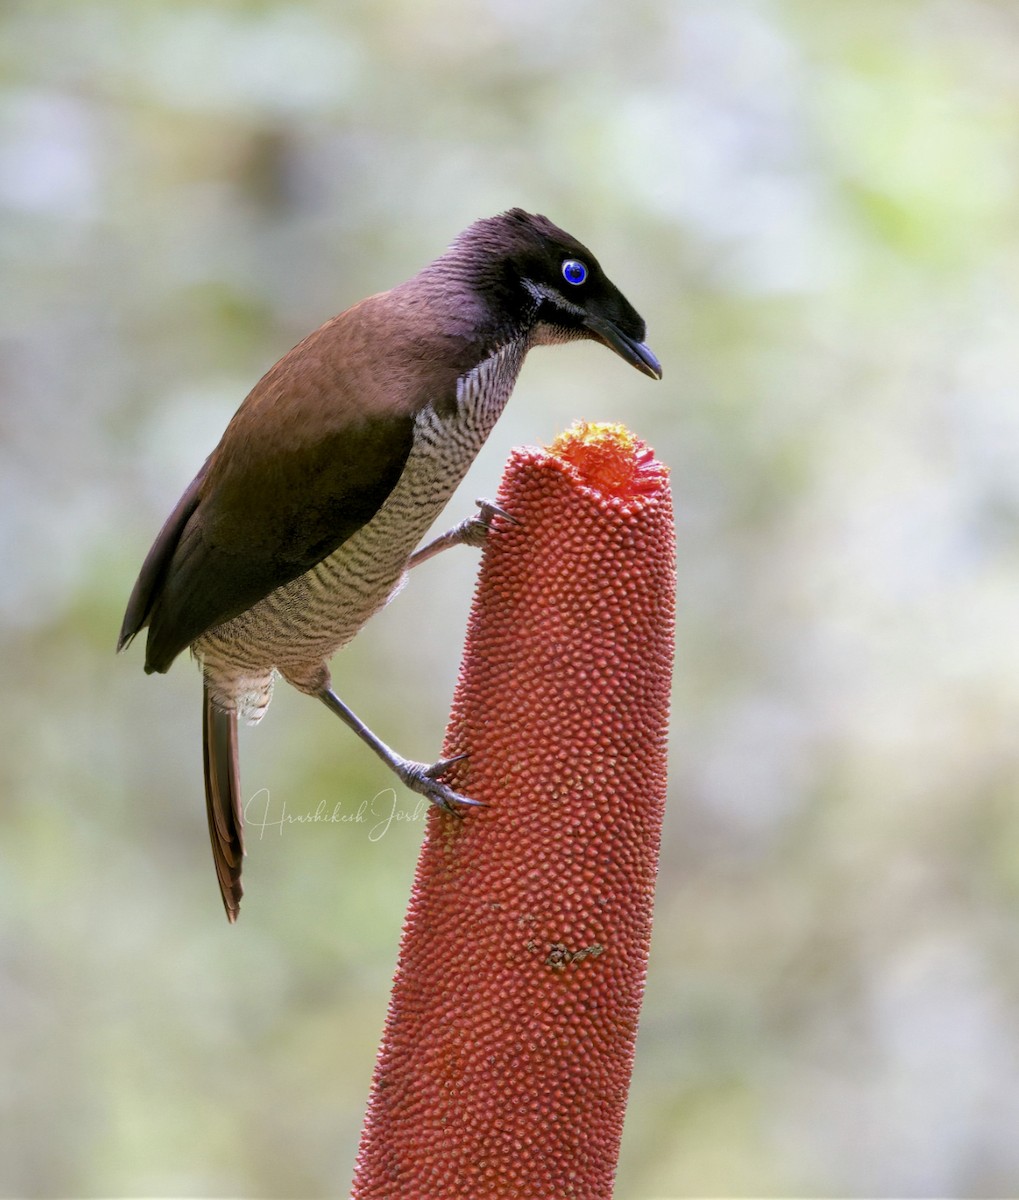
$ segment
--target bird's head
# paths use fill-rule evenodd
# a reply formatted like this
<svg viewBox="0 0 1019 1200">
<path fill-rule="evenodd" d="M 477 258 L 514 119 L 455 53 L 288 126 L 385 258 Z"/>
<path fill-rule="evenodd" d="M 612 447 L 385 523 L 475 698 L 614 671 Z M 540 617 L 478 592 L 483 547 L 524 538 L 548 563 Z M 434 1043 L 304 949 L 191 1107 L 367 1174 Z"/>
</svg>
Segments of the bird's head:
<svg viewBox="0 0 1019 1200">
<path fill-rule="evenodd" d="M 645 342 L 646 323 L 603 271 L 595 256 L 585 246 L 543 216 L 516 209 L 476 222 L 463 232 L 439 263 L 464 274 L 496 324 L 515 331 L 528 331 L 532 345 L 586 338 L 602 342 L 646 375 L 660 380 L 662 373 L 660 363 Z"/>
</svg>

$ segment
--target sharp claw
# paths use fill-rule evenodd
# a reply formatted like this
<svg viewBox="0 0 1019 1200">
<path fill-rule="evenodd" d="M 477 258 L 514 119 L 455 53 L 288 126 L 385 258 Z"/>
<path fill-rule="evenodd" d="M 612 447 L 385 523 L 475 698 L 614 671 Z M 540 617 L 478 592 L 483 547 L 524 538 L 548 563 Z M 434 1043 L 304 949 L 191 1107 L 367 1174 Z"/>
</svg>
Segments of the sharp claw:
<svg viewBox="0 0 1019 1200">
<path fill-rule="evenodd" d="M 461 819 L 463 815 L 458 806 L 477 807 L 488 807 L 484 803 L 473 799 L 440 784 L 433 784 L 430 788 L 422 789 L 421 793 L 443 810 Z"/>
<path fill-rule="evenodd" d="M 487 526 L 495 515 L 513 525 L 519 525 L 520 521 L 500 506 L 491 501 L 484 498 L 476 498 L 475 503 L 481 512 L 478 518 Z"/>
<path fill-rule="evenodd" d="M 439 760 L 425 769 L 424 775 L 431 779 L 437 779 L 445 773 L 451 766 L 468 758 L 468 753 L 464 753 L 448 758 Z"/>
</svg>

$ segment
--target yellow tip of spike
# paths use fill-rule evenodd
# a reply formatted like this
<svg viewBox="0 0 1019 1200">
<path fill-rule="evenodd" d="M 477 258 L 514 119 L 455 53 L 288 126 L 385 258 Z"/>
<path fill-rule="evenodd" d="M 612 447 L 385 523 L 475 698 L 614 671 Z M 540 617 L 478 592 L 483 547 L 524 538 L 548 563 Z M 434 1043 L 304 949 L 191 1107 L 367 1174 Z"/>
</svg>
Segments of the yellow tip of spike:
<svg viewBox="0 0 1019 1200">
<path fill-rule="evenodd" d="M 557 436 L 547 448 L 549 453 L 556 457 L 567 458 L 581 448 L 592 447 L 624 453 L 632 452 L 637 444 L 638 438 L 621 423 L 584 422 L 578 421 Z"/>
<path fill-rule="evenodd" d="M 641 440 L 622 424 L 577 422 L 571 428 L 560 433 L 546 449 L 551 456 L 573 467 L 583 483 L 602 494 L 624 497 L 644 493 L 652 480 L 657 485 L 667 472 L 662 465 L 654 461 L 653 454 Z"/>
</svg>

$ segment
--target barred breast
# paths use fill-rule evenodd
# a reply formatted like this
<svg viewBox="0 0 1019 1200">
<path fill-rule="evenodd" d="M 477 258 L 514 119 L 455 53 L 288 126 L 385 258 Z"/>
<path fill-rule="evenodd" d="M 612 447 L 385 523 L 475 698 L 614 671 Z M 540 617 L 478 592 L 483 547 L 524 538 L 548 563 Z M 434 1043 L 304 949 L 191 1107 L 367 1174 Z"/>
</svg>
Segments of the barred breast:
<svg viewBox="0 0 1019 1200">
<path fill-rule="evenodd" d="M 215 703 L 253 724 L 261 718 L 271 698 L 273 681 L 277 672 L 302 692 L 313 693 L 330 684 L 328 658 L 355 636 L 367 620 L 395 595 L 404 580 L 407 561 L 468 470 L 509 398 L 528 347 L 523 340 L 508 344 L 457 381 L 456 404 L 443 413 L 426 404 L 416 419 L 412 450 L 399 481 L 375 516 L 331 555 L 301 577 L 276 590 L 242 614 L 204 633 L 192 646 Z"/>
</svg>

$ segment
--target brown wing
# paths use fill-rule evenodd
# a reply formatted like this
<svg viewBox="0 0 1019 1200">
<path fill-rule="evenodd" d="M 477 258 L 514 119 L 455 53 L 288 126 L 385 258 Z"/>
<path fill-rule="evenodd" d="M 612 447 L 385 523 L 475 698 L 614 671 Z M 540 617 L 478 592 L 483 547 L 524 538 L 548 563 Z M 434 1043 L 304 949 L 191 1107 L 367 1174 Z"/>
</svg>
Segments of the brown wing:
<svg viewBox="0 0 1019 1200">
<path fill-rule="evenodd" d="M 412 418 L 375 423 L 324 439 L 315 448 L 274 463 L 268 478 L 261 473 L 236 469 L 228 474 L 222 492 L 209 489 L 185 524 L 149 613 L 146 671 L 166 671 L 177 654 L 207 630 L 246 610 L 277 588 L 303 574 L 335 550 L 373 516 L 394 487 L 409 454 L 413 432 Z M 224 495 L 237 507 L 229 508 Z"/>
<path fill-rule="evenodd" d="M 186 490 L 159 532 L 144 562 L 129 599 L 117 643 L 117 652 L 123 650 L 147 623 L 154 599 L 161 589 L 172 557 L 186 525 L 198 506 L 201 486 L 209 466 L 207 459 L 201 470 Z"/>
<path fill-rule="evenodd" d="M 372 518 L 396 484 L 411 449 L 415 413 L 429 400 L 440 402 L 455 394 L 456 370 L 434 368 L 407 373 L 407 352 L 391 354 L 392 370 L 376 358 L 378 309 L 374 297 L 328 323 L 284 357 L 258 384 L 235 415 L 221 441 L 160 532 L 144 564 L 128 606 L 120 639 L 121 647 L 148 624 L 146 671 L 166 672 L 176 655 L 205 631 L 241 613 L 279 587 L 311 569 Z"/>
</svg>

